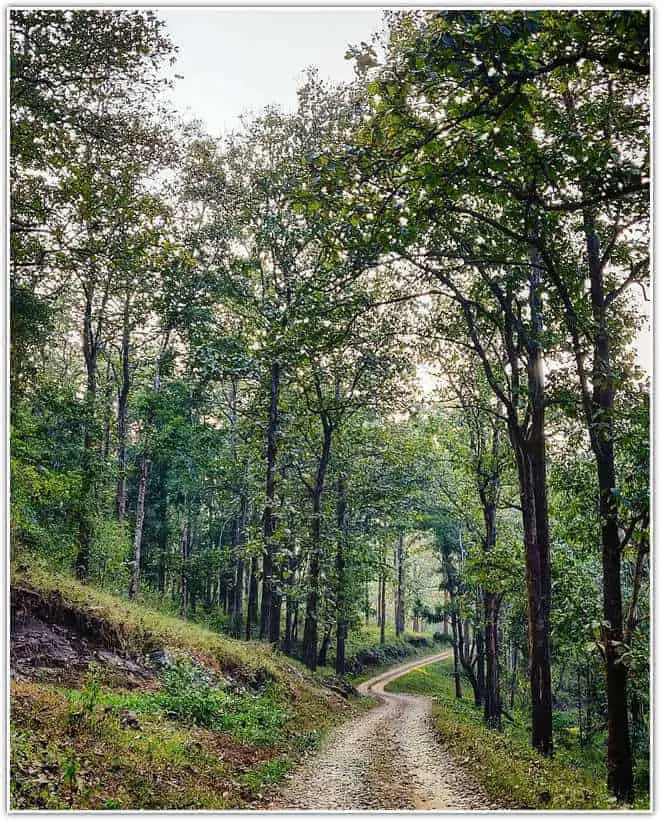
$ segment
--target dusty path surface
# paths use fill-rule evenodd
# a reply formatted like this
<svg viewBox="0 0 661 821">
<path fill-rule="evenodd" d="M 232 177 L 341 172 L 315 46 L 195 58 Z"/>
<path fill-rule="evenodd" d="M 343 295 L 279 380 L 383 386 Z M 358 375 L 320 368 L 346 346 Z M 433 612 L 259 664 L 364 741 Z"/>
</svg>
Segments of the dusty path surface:
<svg viewBox="0 0 661 821">
<path fill-rule="evenodd" d="M 420 696 L 383 692 L 386 684 L 409 671 L 448 658 L 448 651 L 401 665 L 359 685 L 360 692 L 379 696 L 381 705 L 330 733 L 325 746 L 297 769 L 267 809 L 280 810 L 289 808 L 323 810 L 327 809 L 362 810 L 390 809 L 451 810 L 485 810 L 497 808 L 436 740 L 432 728 L 430 699 Z"/>
</svg>

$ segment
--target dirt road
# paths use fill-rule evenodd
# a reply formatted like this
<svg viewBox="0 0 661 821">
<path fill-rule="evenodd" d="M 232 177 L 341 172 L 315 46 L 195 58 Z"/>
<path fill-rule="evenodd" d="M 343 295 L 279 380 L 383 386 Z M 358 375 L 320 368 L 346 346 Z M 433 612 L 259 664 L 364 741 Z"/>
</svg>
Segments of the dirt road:
<svg viewBox="0 0 661 821">
<path fill-rule="evenodd" d="M 431 720 L 431 700 L 425 697 L 383 692 L 386 684 L 409 671 L 448 657 L 448 651 L 404 664 L 363 683 L 359 688 L 361 692 L 377 695 L 382 701 L 381 705 L 331 732 L 324 747 L 299 767 L 269 807 L 278 810 L 290 808 L 319 810 L 336 809 L 374 810 L 379 809 L 486 810 L 495 808 L 472 780 L 449 755 L 434 737 Z"/>
</svg>

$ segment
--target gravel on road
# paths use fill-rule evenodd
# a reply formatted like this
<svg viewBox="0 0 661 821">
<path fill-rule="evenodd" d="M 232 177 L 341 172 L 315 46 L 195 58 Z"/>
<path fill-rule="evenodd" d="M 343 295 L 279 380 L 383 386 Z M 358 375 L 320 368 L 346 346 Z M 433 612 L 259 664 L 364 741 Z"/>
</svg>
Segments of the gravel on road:
<svg viewBox="0 0 661 821">
<path fill-rule="evenodd" d="M 295 770 L 286 784 L 268 805 L 268 809 L 359 810 L 416 809 L 421 810 L 488 810 L 499 809 L 435 738 L 431 716 L 431 699 L 415 695 L 389 693 L 384 691 L 386 684 L 412 670 L 448 658 L 449 652 L 407 663 L 366 681 L 358 688 L 362 693 L 378 696 L 382 704 L 359 717 L 333 730 L 324 746 Z"/>
</svg>

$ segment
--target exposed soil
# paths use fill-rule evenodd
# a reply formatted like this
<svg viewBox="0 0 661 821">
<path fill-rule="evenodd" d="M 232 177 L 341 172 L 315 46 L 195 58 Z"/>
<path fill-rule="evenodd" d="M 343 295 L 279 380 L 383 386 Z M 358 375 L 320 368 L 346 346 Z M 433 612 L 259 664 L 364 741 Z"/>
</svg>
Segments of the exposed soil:
<svg viewBox="0 0 661 821">
<path fill-rule="evenodd" d="M 387 683 L 409 671 L 445 658 L 450 654 L 446 652 L 405 664 L 360 684 L 359 691 L 380 697 L 381 705 L 333 731 L 323 749 L 312 756 L 291 775 L 286 786 L 273 799 L 267 809 L 358 810 L 487 810 L 498 809 L 435 737 L 431 719 L 431 700 L 421 696 L 383 692 Z"/>
<path fill-rule="evenodd" d="M 22 588 L 12 588 L 11 599 L 10 666 L 12 679 L 19 681 L 50 681 L 70 685 L 78 683 L 93 662 L 102 670 L 109 684 L 115 679 L 127 688 L 142 686 L 155 678 L 153 665 L 148 666 L 122 650 L 121 636 L 103 619 L 76 611 L 59 599 L 47 600 L 35 592 Z"/>
</svg>

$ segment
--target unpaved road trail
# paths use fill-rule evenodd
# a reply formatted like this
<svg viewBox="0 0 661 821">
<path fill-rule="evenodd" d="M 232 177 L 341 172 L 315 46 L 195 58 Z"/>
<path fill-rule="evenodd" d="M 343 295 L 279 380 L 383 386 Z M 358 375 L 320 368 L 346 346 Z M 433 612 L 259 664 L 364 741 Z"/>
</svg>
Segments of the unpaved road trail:
<svg viewBox="0 0 661 821">
<path fill-rule="evenodd" d="M 331 732 L 324 747 L 297 768 L 287 784 L 269 805 L 267 809 L 358 810 L 413 809 L 424 810 L 488 810 L 497 808 L 434 737 L 431 718 L 431 700 L 421 696 L 383 692 L 387 683 L 410 671 L 447 658 L 452 652 L 446 652 L 407 663 L 368 680 L 359 686 L 360 692 L 378 696 L 382 703 L 377 707 Z"/>
</svg>

